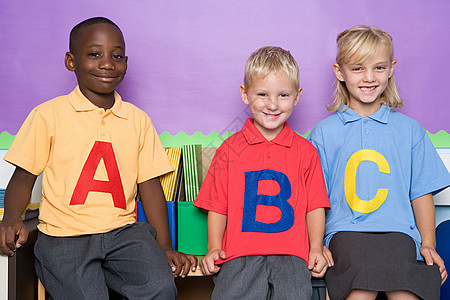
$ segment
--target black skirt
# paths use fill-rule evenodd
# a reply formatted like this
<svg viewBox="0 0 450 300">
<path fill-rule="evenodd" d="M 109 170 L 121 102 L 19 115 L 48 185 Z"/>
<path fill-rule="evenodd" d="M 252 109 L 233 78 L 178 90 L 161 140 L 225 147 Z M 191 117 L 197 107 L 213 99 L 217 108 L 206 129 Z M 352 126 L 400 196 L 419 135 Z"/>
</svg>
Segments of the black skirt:
<svg viewBox="0 0 450 300">
<path fill-rule="evenodd" d="M 407 290 L 426 300 L 439 300 L 441 278 L 438 266 L 429 266 L 422 262 L 416 260 L 416 249 L 414 241 L 407 235 L 402 233 L 375 233 L 341 232 L 332 237 L 329 248 L 332 253 L 335 265 L 327 270 L 325 277 L 327 287 L 331 300 L 345 299 L 353 289 L 358 289 L 374 291 L 384 291 Z"/>
</svg>

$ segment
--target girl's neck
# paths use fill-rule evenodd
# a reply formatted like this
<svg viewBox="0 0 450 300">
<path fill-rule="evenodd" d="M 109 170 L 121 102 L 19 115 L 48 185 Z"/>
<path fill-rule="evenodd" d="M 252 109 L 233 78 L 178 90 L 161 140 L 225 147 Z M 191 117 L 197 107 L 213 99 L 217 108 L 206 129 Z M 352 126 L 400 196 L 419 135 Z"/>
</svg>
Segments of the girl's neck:
<svg viewBox="0 0 450 300">
<path fill-rule="evenodd" d="M 364 105 L 366 104 L 358 105 L 354 105 L 351 101 L 349 106 L 351 109 L 362 117 L 366 117 L 373 114 L 381 108 L 381 104 L 378 100 L 377 102 L 375 102 L 370 105 Z"/>
</svg>

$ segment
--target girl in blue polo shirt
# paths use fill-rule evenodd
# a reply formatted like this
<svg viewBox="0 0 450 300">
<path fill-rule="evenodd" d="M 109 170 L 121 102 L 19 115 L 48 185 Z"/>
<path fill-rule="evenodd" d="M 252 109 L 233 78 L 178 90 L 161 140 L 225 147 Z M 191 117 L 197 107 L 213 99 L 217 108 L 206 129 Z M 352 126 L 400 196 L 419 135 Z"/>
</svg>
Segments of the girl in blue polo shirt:
<svg viewBox="0 0 450 300">
<path fill-rule="evenodd" d="M 435 250 L 435 214 L 432 196 L 450 185 L 450 176 L 423 128 L 414 120 L 394 110 L 404 106 L 397 90 L 393 75 L 396 62 L 393 58 L 393 47 L 391 35 L 375 27 L 358 26 L 337 35 L 337 62 L 332 66 L 336 76 L 335 100 L 327 109 L 336 113 L 316 125 L 309 138 L 319 152 L 332 209 L 326 212 L 325 245 L 329 247 L 334 260 L 334 266 L 327 271 L 326 280 L 331 299 L 375 299 L 381 290 L 390 299 L 439 299 L 440 286 L 448 276 L 443 261 Z"/>
</svg>

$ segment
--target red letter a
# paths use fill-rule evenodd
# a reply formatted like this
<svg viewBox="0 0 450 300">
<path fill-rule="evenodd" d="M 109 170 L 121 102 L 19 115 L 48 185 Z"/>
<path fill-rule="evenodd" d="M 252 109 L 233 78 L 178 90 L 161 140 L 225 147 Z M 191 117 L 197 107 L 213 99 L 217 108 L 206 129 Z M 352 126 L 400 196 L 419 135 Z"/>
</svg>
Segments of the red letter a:
<svg viewBox="0 0 450 300">
<path fill-rule="evenodd" d="M 84 165 L 79 179 L 74 190 L 70 203 L 70 205 L 83 205 L 85 202 L 89 191 L 109 193 L 112 195 L 114 206 L 118 208 L 126 209 L 126 201 L 123 189 L 123 187 L 114 152 L 111 143 L 106 142 L 96 141 Z M 95 173 L 102 158 L 105 166 L 109 181 L 94 180 Z"/>
</svg>

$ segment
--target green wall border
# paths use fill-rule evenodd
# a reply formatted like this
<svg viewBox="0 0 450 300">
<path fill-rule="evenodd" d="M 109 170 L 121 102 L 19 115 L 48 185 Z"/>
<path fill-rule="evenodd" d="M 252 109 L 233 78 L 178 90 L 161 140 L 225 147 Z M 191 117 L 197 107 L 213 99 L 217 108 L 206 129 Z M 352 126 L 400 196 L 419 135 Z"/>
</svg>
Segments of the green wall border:
<svg viewBox="0 0 450 300">
<path fill-rule="evenodd" d="M 13 141 L 15 136 L 8 133 L 9 132 L 3 131 L 5 132 L 0 133 L 0 149 L 9 149 L 9 148 Z"/>
<path fill-rule="evenodd" d="M 215 132 L 205 135 L 199 132 L 189 135 L 183 132 L 173 135 L 167 132 L 160 133 L 160 139 L 165 147 L 180 147 L 186 144 L 199 144 L 205 147 L 219 147 L 225 139 L 232 135 L 232 132 L 221 134 Z M 433 144 L 437 148 L 450 148 L 450 134 L 443 130 L 433 134 L 427 131 L 427 132 Z M 5 131 L 0 134 L 0 149 L 9 149 L 15 136 Z M 307 134 L 301 135 L 306 138 L 310 132 L 305 133 Z"/>
</svg>

